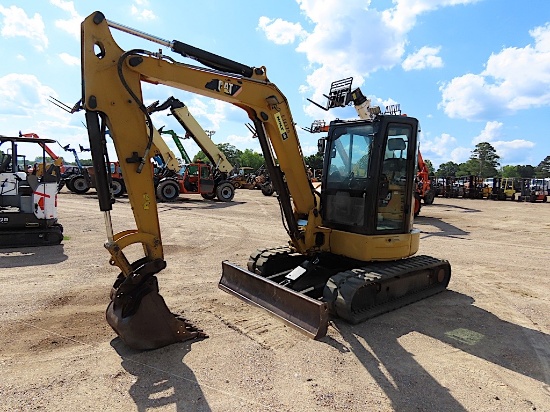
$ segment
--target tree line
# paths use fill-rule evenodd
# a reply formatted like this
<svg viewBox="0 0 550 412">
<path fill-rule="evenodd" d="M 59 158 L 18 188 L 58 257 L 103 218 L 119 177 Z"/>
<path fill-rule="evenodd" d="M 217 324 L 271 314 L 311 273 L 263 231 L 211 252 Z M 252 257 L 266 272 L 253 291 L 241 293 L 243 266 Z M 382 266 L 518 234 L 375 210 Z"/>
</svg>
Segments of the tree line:
<svg viewBox="0 0 550 412">
<path fill-rule="evenodd" d="M 225 155 L 228 161 L 233 165 L 237 167 L 251 167 L 255 170 L 259 169 L 265 162 L 263 155 L 255 152 L 250 149 L 246 149 L 243 151 L 228 143 L 221 143 L 216 145 Z M 313 170 L 318 169 L 322 169 L 323 165 L 323 156 L 315 153 L 314 155 L 306 156 L 304 158 L 305 163 Z M 197 153 L 193 159 L 193 161 L 208 161 L 208 158 L 202 150 Z"/>
<path fill-rule="evenodd" d="M 476 175 L 484 178 L 499 177 L 545 178 L 550 176 L 550 156 L 546 156 L 537 166 L 527 165 L 508 165 L 500 167 L 500 157 L 493 146 L 487 142 L 481 142 L 476 145 L 467 161 L 459 164 L 451 161 L 441 164 L 436 171 L 429 159 L 424 160 L 431 174 L 440 177 L 446 177 Z M 224 153 L 231 164 L 237 167 L 250 167 L 257 171 L 265 162 L 263 155 L 250 149 L 241 150 L 229 143 L 221 143 L 216 146 Z M 323 157 L 321 153 L 303 157 L 306 163 L 312 170 L 323 169 Z M 193 161 L 209 161 L 202 149 L 194 156 Z M 81 163 L 85 166 L 93 165 L 91 159 L 82 159 Z M 34 162 L 41 163 L 43 158 L 37 157 Z M 52 161 L 48 157 L 47 162 Z"/>
<path fill-rule="evenodd" d="M 507 165 L 500 168 L 500 156 L 498 156 L 494 147 L 489 142 L 482 142 L 477 144 L 471 153 L 470 157 L 466 162 L 458 164 L 451 161 L 441 164 L 435 172 L 430 161 L 425 161 L 430 169 L 430 174 L 434 174 L 437 177 L 456 177 L 472 175 L 479 176 L 484 178 L 499 177 L 510 178 L 514 177 L 527 178 L 543 178 L 550 177 L 550 156 L 546 156 L 537 166 L 527 165 Z"/>
</svg>

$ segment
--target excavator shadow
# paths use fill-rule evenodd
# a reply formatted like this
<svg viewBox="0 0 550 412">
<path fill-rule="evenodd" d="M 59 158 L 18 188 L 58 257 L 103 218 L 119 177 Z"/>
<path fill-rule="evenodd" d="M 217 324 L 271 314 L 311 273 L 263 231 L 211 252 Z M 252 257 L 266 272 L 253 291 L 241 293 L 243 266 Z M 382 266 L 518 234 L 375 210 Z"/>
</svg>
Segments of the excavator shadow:
<svg viewBox="0 0 550 412">
<path fill-rule="evenodd" d="M 158 206 L 159 212 L 166 209 L 175 210 L 194 210 L 199 209 L 203 210 L 214 209 L 223 209 L 242 204 L 246 202 L 238 202 L 234 201 L 228 202 L 217 201 L 213 201 L 198 199 L 181 198 L 173 202 L 165 203 L 159 203 Z M 193 206 L 185 206 L 190 204 Z"/>
<path fill-rule="evenodd" d="M 464 238 L 470 234 L 470 232 L 462 230 L 456 226 L 450 224 L 446 222 L 440 218 L 428 217 L 424 216 L 420 216 L 415 219 L 416 228 L 420 230 L 422 234 L 422 240 L 431 236 L 440 236 L 452 238 Z"/>
<path fill-rule="evenodd" d="M 207 200 L 196 197 L 194 198 L 181 196 L 173 202 L 160 202 L 156 204 L 160 212 L 164 209 L 179 210 L 190 210 L 199 208 L 202 209 L 222 209 L 246 203 L 233 200 L 230 202 L 225 202 L 217 200 Z M 129 204 L 128 198 L 121 197 L 115 200 L 116 202 Z M 193 205 L 190 207 L 186 207 L 186 205 Z"/>
<path fill-rule="evenodd" d="M 12 268 L 45 265 L 50 265 L 60 263 L 68 259 L 68 257 L 64 252 L 64 245 L 50 245 L 50 246 L 16 248 L 8 248 L 0 249 L 0 257 L 3 268 Z"/>
<path fill-rule="evenodd" d="M 121 366 L 130 374 L 136 378 L 129 390 L 130 395 L 135 403 L 138 411 L 142 411 L 168 407 L 172 410 L 181 411 L 212 411 L 193 372 L 183 362 L 184 357 L 191 349 L 191 341 L 170 345 L 166 347 L 150 351 L 139 351 L 128 348 L 120 338 L 115 338 L 110 343 L 122 359 Z"/>
<path fill-rule="evenodd" d="M 503 320 L 491 313 L 473 305 L 474 301 L 470 296 L 448 290 L 428 299 L 354 326 L 338 321 L 336 325 L 341 335 L 343 343 L 327 337 L 327 342 L 341 351 L 352 351 L 392 402 L 393 409 L 401 411 L 440 410 L 465 411 L 465 407 L 451 395 L 450 390 L 437 381 L 430 371 L 423 368 L 416 358 L 441 356 L 441 364 L 445 368 L 447 356 L 449 362 L 447 368 L 450 374 L 459 364 L 463 365 L 464 357 L 458 359 L 454 354 L 458 350 L 511 371 L 541 382 L 541 389 L 550 392 L 550 335 Z M 412 355 L 399 341 L 407 342 L 418 341 L 418 334 L 439 341 L 438 347 L 429 354 L 424 349 Z M 416 349 L 421 348 L 416 342 Z"/>
<path fill-rule="evenodd" d="M 457 209 L 461 210 L 466 213 L 476 213 L 483 212 L 480 210 L 462 206 L 453 205 L 442 203 L 434 203 L 431 205 L 429 205 L 429 208 L 435 207 L 438 208 Z"/>
</svg>

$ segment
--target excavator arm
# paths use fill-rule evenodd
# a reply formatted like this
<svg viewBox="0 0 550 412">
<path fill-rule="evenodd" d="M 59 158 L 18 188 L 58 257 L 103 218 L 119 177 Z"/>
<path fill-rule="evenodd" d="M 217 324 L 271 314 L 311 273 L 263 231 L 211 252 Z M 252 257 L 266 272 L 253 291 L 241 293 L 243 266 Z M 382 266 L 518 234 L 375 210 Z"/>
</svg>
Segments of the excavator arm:
<svg viewBox="0 0 550 412">
<path fill-rule="evenodd" d="M 141 82 L 162 84 L 234 104 L 247 112 L 255 127 L 266 161 L 266 166 L 278 193 L 287 228 L 293 247 L 302 253 L 319 248 L 313 230 L 306 232 L 302 227 L 304 218 L 311 228 L 320 226 L 317 197 L 308 178 L 292 117 L 286 98 L 275 85 L 268 80 L 265 68 L 252 68 L 176 41 L 168 42 L 108 21 L 101 12 L 95 12 L 84 20 L 81 27 L 82 39 L 82 105 L 86 112 L 86 120 L 94 168 L 100 209 L 104 213 L 107 235 L 105 246 L 111 255 L 111 264 L 118 267 L 121 271 L 113 290 L 112 301 L 107 311 L 107 318 L 111 326 L 128 345 L 137 348 L 150 348 L 205 335 L 188 322 L 175 320 L 158 293 L 155 274 L 166 267 L 158 218 L 151 159 L 162 140 L 155 129 L 143 100 Z M 110 213 L 112 206 L 107 173 L 108 157 L 105 132 L 108 128 L 122 171 L 137 228 L 114 233 Z M 176 52 L 205 64 L 210 69 L 179 63 L 159 53 L 138 49 L 123 51 L 112 38 L 111 27 L 167 45 Z M 142 244 L 145 256 L 132 263 L 127 260 L 123 249 L 133 244 Z M 279 153 L 277 166 L 272 152 Z M 164 319 L 166 325 L 159 330 L 160 320 Z M 150 307 L 163 307 L 156 311 Z"/>
<path fill-rule="evenodd" d="M 318 200 L 308 178 L 292 117 L 286 98 L 267 78 L 265 68 L 251 68 L 176 41 L 170 42 L 155 38 L 153 40 L 169 46 L 174 51 L 197 60 L 213 68 L 209 69 L 178 63 L 160 54 L 139 50 L 122 51 L 111 36 L 110 27 L 121 29 L 135 35 L 144 34 L 106 20 L 102 13 L 96 11 L 82 23 L 82 41 L 83 105 L 87 112 L 87 119 L 93 122 L 94 116 L 102 118 L 102 126 L 97 120 L 91 130 L 109 129 L 121 164 L 131 203 L 141 204 L 145 195 L 148 209 L 134 208 L 134 215 L 140 231 L 160 240 L 160 233 L 157 225 L 155 198 L 149 171 L 150 165 L 149 159 L 153 142 L 153 127 L 143 101 L 141 90 L 141 81 L 169 86 L 234 104 L 246 111 L 255 126 L 266 162 L 266 166 L 279 195 L 288 230 L 294 247 L 302 253 L 315 247 L 313 230 L 306 239 L 298 226 L 298 219 L 316 220 Z M 90 134 L 93 159 L 101 159 L 104 155 L 101 135 Z M 161 257 L 160 247 L 152 247 L 148 241 L 146 248 L 150 256 Z M 103 201 L 100 206 L 106 213 L 110 208 L 110 202 Z M 276 166 L 272 148 L 282 156 L 276 157 L 280 165 Z"/>
<path fill-rule="evenodd" d="M 160 134 L 167 134 L 171 136 L 174 142 L 178 148 L 182 157 L 183 162 L 187 163 L 191 163 L 191 160 L 181 142 L 181 137 L 177 135 L 177 133 L 173 130 L 165 130 L 162 128 L 160 128 L 159 131 Z"/>
</svg>

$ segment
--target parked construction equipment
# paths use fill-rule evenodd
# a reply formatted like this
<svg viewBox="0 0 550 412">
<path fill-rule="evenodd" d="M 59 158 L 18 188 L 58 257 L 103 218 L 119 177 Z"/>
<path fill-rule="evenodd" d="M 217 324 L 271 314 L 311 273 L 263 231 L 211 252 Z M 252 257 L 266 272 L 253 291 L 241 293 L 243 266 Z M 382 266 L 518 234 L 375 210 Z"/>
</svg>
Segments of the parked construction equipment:
<svg viewBox="0 0 550 412">
<path fill-rule="evenodd" d="M 58 156 L 45 142 L 44 144 L 44 139 L 40 139 L 40 137 L 35 133 L 27 133 L 23 134 L 20 130 L 19 133 L 19 137 L 39 139 L 39 143 L 38 143 L 51 158 L 53 163 L 49 164 L 44 162 L 42 163 L 33 164 L 33 172 L 36 176 L 41 177 L 46 171 L 46 169 L 49 169 L 48 173 L 55 176 L 62 176 L 65 172 L 65 168 L 63 158 Z M 63 184 L 63 180 L 60 180 L 58 186 L 58 191 L 62 188 Z"/>
<path fill-rule="evenodd" d="M 63 239 L 63 228 L 57 221 L 57 189 L 60 177 L 59 171 L 51 167 L 46 167 L 46 147 L 48 143 L 55 143 L 55 140 L 45 139 L 34 137 L 14 137 L 0 136 L 0 247 L 19 247 L 53 245 L 59 244 Z M 40 175 L 34 168 L 34 174 L 27 172 L 28 166 L 24 157 L 19 153 L 20 145 L 28 143 L 40 145 L 43 149 L 42 164 Z M 22 164 L 18 161 L 23 158 Z"/>
<path fill-rule="evenodd" d="M 92 188 L 97 188 L 95 169 L 90 166 L 86 167 L 83 167 L 80 174 L 74 175 L 68 179 L 66 183 L 68 189 L 77 194 L 85 194 Z M 109 162 L 109 169 L 108 167 L 111 192 L 114 197 L 118 197 L 123 196 L 126 192 L 126 188 L 119 163 L 118 161 Z"/>
<path fill-rule="evenodd" d="M 498 178 L 493 178 L 493 182 L 491 190 L 490 198 L 494 200 L 505 200 L 509 199 L 512 200 L 516 200 L 516 194 L 519 190 L 519 186 L 517 180 L 513 178 L 500 178 L 496 177 Z"/>
<path fill-rule="evenodd" d="M 154 103 L 147 108 L 148 114 L 168 109 L 174 117 L 186 131 L 186 135 L 192 138 L 198 145 L 212 164 L 201 162 L 179 165 L 174 155 L 156 130 L 153 130 L 153 144 L 156 148 L 155 154 L 160 156 L 165 162 L 160 174 L 155 175 L 156 196 L 159 200 L 167 202 L 176 200 L 181 193 L 186 194 L 200 194 L 203 198 L 211 200 L 217 197 L 221 201 L 228 202 L 234 198 L 235 188 L 228 180 L 228 176 L 233 167 L 224 154 L 213 142 L 189 111 L 186 105 L 174 97 L 170 97 L 162 104 Z"/>
<path fill-rule="evenodd" d="M 544 179 L 523 178 L 519 180 L 520 189 L 517 198 L 518 201 L 527 201 L 532 203 L 539 202 L 547 202 L 548 190 L 548 181 Z"/>
</svg>

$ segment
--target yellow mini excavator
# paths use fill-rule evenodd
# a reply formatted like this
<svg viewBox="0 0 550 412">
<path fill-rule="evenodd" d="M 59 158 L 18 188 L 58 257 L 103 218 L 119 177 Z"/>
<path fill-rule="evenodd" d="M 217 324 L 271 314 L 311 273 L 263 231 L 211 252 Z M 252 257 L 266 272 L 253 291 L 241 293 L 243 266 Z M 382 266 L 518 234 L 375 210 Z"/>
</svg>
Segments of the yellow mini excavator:
<svg viewBox="0 0 550 412">
<path fill-rule="evenodd" d="M 287 99 L 267 77 L 265 67 L 251 67 L 177 41 L 168 41 L 107 20 L 101 12 L 94 12 L 82 24 L 82 97 L 96 175 L 100 210 L 104 212 L 108 239 L 105 246 L 111 255 L 111 261 L 121 272 L 112 289 L 111 302 L 107 310 L 107 320 L 124 342 L 134 348 L 149 349 L 206 335 L 189 321 L 173 316 L 158 292 L 157 275 L 165 266 L 151 162 L 154 128 L 143 100 L 141 83 L 162 84 L 230 103 L 245 110 L 254 125 L 280 205 L 290 242 L 284 246 L 252 252 L 247 269 L 223 261 L 220 288 L 265 309 L 316 339 L 325 336 L 330 315 L 356 323 L 446 289 L 451 273 L 449 262 L 427 256 L 414 256 L 419 246 L 419 232 L 413 228 L 414 179 L 416 172 L 418 120 L 411 117 L 380 113 L 361 102 L 361 95 L 353 98 L 356 108 L 368 111 L 371 116 L 352 121 L 337 120 L 330 123 L 327 137 L 319 142 L 324 154 L 322 191 L 318 192 L 310 182 Z M 110 132 L 122 169 L 137 228 L 113 234 L 105 136 L 106 127 Z M 124 51 L 114 41 L 110 29 L 117 29 L 162 45 L 183 56 L 202 63 L 201 67 L 178 62 L 162 53 L 138 49 Z M 131 264 L 127 259 L 123 249 L 132 244 L 142 244 L 144 256 Z M 340 105 L 349 98 L 336 88 L 330 93 L 329 104 Z"/>
</svg>

